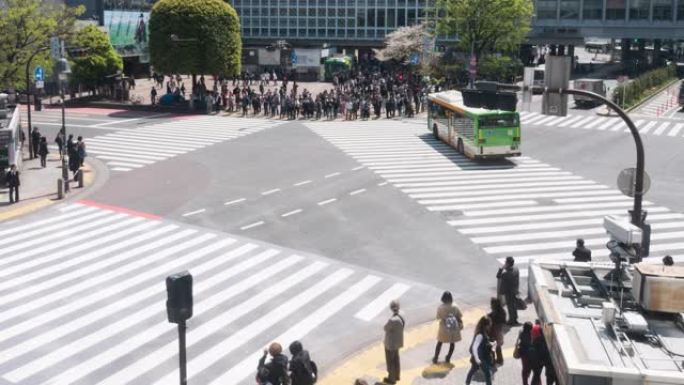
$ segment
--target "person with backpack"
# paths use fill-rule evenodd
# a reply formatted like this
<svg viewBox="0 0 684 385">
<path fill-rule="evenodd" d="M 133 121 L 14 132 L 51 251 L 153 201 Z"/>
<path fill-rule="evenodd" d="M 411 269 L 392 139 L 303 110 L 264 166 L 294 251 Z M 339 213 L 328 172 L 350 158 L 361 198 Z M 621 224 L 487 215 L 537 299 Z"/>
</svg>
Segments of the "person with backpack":
<svg viewBox="0 0 684 385">
<path fill-rule="evenodd" d="M 506 313 L 501 302 L 498 298 L 491 298 L 490 305 L 491 311 L 486 315 L 490 318 L 492 325 L 489 336 L 492 340 L 496 341 L 495 353 L 496 357 L 496 364 L 500 366 L 503 365 L 504 360 L 503 359 L 502 348 L 504 341 L 504 337 L 503 328 L 506 322 Z"/>
<path fill-rule="evenodd" d="M 309 352 L 303 349 L 301 342 L 295 341 L 290 344 L 289 349 L 292 356 L 289 365 L 291 385 L 313 385 L 317 380 L 318 372 L 317 365 L 310 358 Z"/>
<path fill-rule="evenodd" d="M 268 379 L 269 375 L 269 370 L 265 368 L 262 368 L 257 371 L 256 380 L 257 384 L 260 385 L 272 385 L 269 381 Z"/>
<path fill-rule="evenodd" d="M 533 326 L 531 322 L 525 322 L 520 333 L 519 333 L 513 355 L 517 359 L 521 360 L 522 369 L 521 373 L 523 385 L 529 385 L 529 379 L 532 369 L 530 365 L 529 356 L 532 343 L 532 338 L 531 334 Z"/>
<path fill-rule="evenodd" d="M 461 341 L 461 330 L 463 329 L 462 314 L 459 308 L 453 304 L 453 296 L 449 291 L 445 291 L 441 298 L 442 304 L 437 308 L 436 318 L 439 322 L 439 326 L 434 356 L 432 362 L 437 364 L 441 349 L 443 343 L 449 343 L 449 349 L 445 359 L 445 363 L 449 364 L 455 347 L 455 342 Z"/>
<path fill-rule="evenodd" d="M 465 384 L 470 385 L 473 376 L 477 371 L 481 369 L 484 375 L 486 385 L 492 385 L 492 346 L 488 339 L 488 334 L 491 327 L 491 320 L 486 316 L 481 317 L 476 326 L 474 336 L 470 348 L 471 358 L 470 356 L 471 367 L 467 374 Z"/>
<path fill-rule="evenodd" d="M 264 349 L 263 355 L 259 361 L 257 368 L 258 372 L 265 368 L 268 371 L 267 380 L 271 385 L 287 385 L 289 381 L 289 378 L 287 374 L 288 359 L 282 352 L 282 346 L 278 343 L 275 342 L 270 345 L 268 349 Z M 271 360 L 266 363 L 266 359 L 269 354 L 271 355 Z"/>
</svg>

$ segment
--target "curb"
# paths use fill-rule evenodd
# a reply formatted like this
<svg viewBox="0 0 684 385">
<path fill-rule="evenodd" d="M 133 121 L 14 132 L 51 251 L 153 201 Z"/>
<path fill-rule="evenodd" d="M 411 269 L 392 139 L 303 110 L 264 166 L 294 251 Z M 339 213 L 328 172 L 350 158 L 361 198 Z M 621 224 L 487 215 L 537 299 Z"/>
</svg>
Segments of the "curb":
<svg viewBox="0 0 684 385">
<path fill-rule="evenodd" d="M 678 82 L 682 79 L 677 78 L 667 83 L 660 88 L 658 90 L 635 105 L 625 110 L 625 112 L 630 113 L 637 109 L 641 107 L 648 102 L 656 97 L 663 91 L 671 86 L 677 82 Z"/>
</svg>

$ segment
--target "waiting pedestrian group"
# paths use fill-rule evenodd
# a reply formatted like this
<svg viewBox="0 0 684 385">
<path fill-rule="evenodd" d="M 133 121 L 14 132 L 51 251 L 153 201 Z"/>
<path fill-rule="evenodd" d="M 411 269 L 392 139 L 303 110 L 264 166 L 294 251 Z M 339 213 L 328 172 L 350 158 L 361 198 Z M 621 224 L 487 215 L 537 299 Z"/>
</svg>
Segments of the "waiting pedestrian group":
<svg viewBox="0 0 684 385">
<path fill-rule="evenodd" d="M 279 343 L 274 342 L 266 349 L 264 349 L 263 355 L 259 361 L 257 367 L 256 382 L 261 385 L 312 385 L 316 383 L 318 378 L 318 369 L 316 363 L 311 359 L 308 351 L 304 349 L 301 341 L 295 341 L 290 344 L 289 349 L 291 356 L 291 360 L 282 352 L 282 347 Z M 270 355 L 270 360 L 267 360 Z"/>
</svg>

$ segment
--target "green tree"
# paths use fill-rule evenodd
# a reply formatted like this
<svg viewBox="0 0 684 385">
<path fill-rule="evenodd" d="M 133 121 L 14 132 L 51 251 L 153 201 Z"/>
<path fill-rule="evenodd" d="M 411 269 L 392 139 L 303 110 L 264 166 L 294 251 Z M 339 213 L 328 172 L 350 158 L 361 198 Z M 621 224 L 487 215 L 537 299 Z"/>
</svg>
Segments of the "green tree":
<svg viewBox="0 0 684 385">
<path fill-rule="evenodd" d="M 169 74 L 211 74 L 232 75 L 240 72 L 241 50 L 240 23 L 236 11 L 228 4 L 221 0 L 159 0 L 152 9 L 149 24 L 150 38 L 149 46 L 151 63 L 158 72 Z"/>
<path fill-rule="evenodd" d="M 79 54 L 72 55 L 71 62 L 72 78 L 72 83 L 81 84 L 91 90 L 95 90 L 97 86 L 101 85 L 106 76 L 114 74 L 118 71 L 123 69 L 123 60 L 111 45 L 108 35 L 104 32 L 95 26 L 90 25 L 80 30 L 69 39 L 67 45 L 73 47 L 73 51 Z"/>
<path fill-rule="evenodd" d="M 472 50 L 478 58 L 483 54 L 512 51 L 522 42 L 529 31 L 533 10 L 532 0 L 438 0 L 436 5 L 438 14 L 442 16 L 438 21 L 437 26 L 439 33 L 454 34 L 458 36 L 460 48 L 468 52 Z"/>
<path fill-rule="evenodd" d="M 15 87 L 21 89 L 25 88 L 25 67 L 30 58 L 35 58 L 32 64 L 45 64 L 50 62 L 48 52 L 44 49 L 48 46 L 50 37 L 66 38 L 73 30 L 73 26 L 77 16 L 83 13 L 85 9 L 81 6 L 70 8 L 52 1 L 34 0 L 0 0 L 0 54 L 0 87 Z"/>
</svg>

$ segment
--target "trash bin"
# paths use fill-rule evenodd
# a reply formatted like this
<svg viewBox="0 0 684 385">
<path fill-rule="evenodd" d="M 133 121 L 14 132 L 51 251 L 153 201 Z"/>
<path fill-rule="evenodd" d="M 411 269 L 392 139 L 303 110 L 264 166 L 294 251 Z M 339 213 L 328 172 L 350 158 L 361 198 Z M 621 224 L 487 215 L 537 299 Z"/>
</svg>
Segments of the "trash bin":
<svg viewBox="0 0 684 385">
<path fill-rule="evenodd" d="M 34 107 L 35 111 L 41 111 L 42 109 L 42 98 L 34 96 Z"/>
</svg>

